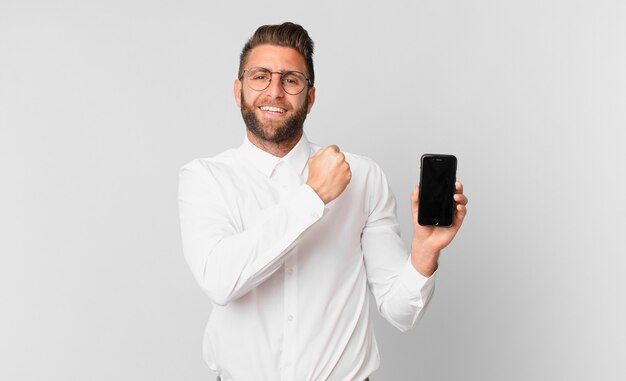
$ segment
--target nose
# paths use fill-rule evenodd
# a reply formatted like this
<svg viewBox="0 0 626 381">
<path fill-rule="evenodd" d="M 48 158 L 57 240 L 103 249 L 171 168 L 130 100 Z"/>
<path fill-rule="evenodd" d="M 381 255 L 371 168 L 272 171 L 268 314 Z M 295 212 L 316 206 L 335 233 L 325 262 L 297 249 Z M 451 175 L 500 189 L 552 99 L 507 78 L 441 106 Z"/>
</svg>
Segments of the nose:
<svg viewBox="0 0 626 381">
<path fill-rule="evenodd" d="M 281 73 L 271 73 L 271 80 L 269 85 L 266 91 L 267 95 L 273 98 L 279 98 L 284 97 L 285 93 L 281 83 L 282 75 Z"/>
</svg>

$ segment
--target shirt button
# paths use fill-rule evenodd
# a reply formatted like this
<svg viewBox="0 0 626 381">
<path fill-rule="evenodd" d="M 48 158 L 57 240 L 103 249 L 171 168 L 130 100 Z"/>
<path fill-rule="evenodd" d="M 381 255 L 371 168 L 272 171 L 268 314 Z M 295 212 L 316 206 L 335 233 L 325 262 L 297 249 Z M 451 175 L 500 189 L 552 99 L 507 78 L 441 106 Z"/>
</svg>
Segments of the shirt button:
<svg viewBox="0 0 626 381">
<path fill-rule="evenodd" d="M 293 315 L 290 315 L 287 317 L 288 321 L 293 321 L 294 318 Z"/>
<path fill-rule="evenodd" d="M 287 271 L 288 274 L 291 275 L 293 274 L 293 270 L 292 268 L 288 268 Z"/>
</svg>

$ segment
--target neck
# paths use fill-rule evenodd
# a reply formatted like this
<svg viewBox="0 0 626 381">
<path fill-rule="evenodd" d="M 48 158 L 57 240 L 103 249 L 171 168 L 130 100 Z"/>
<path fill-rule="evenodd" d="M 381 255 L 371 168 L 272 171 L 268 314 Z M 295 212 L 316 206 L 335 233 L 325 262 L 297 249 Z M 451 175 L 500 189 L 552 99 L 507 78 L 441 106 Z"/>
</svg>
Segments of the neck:
<svg viewBox="0 0 626 381">
<path fill-rule="evenodd" d="M 301 139 L 303 132 L 301 131 L 291 139 L 279 142 L 274 142 L 261 139 L 248 130 L 246 131 L 249 141 L 257 147 L 277 157 L 283 157 L 289 153 Z"/>
</svg>

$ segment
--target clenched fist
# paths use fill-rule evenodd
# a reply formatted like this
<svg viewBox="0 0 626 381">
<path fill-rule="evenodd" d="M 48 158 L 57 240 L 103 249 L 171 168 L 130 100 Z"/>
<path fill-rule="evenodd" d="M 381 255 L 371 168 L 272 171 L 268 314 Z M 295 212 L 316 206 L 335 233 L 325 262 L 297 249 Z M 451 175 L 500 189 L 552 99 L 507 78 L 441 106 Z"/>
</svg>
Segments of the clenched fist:
<svg viewBox="0 0 626 381">
<path fill-rule="evenodd" d="M 345 160 L 345 156 L 336 145 L 332 145 L 318 151 L 310 158 L 308 163 L 309 169 L 307 184 L 314 190 L 325 204 L 327 204 L 338 197 L 344 191 L 351 179 L 352 174 L 349 165 Z"/>
</svg>

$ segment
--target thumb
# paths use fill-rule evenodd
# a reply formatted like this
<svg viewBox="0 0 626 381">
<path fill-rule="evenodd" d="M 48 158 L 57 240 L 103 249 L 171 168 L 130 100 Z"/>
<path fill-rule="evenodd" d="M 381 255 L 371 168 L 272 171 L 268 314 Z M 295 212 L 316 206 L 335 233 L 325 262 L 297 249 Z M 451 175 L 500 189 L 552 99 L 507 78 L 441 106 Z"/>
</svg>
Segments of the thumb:
<svg viewBox="0 0 626 381">
<path fill-rule="evenodd" d="M 418 211 L 419 199 L 419 185 L 416 185 L 411 195 L 411 207 L 414 220 L 416 220 Z"/>
</svg>

